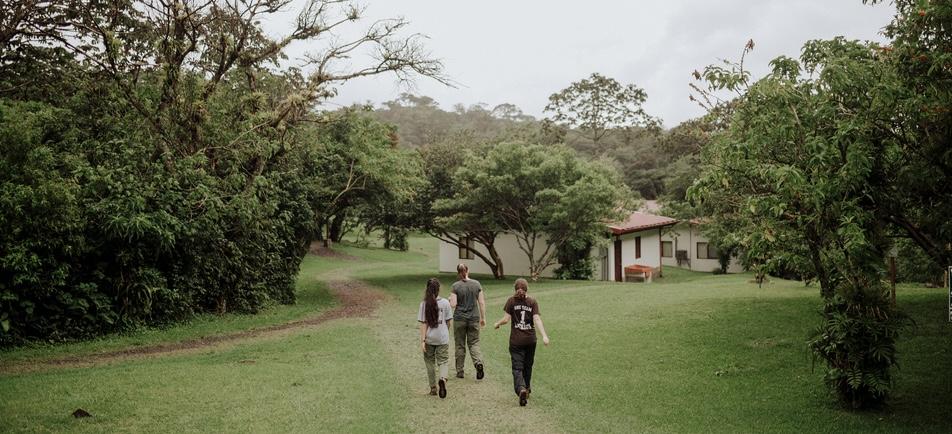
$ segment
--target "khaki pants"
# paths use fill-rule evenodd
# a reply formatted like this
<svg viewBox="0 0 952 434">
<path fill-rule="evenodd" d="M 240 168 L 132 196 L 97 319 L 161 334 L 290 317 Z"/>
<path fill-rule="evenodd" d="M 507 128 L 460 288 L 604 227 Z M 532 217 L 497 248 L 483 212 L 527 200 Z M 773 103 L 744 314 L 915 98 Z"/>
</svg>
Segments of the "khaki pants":
<svg viewBox="0 0 952 434">
<path fill-rule="evenodd" d="M 448 372 L 448 361 L 449 357 L 448 350 L 449 344 L 437 345 L 431 345 L 427 344 L 424 357 L 430 388 L 437 386 L 436 369 L 439 368 L 439 378 L 447 378 Z"/>
<path fill-rule="evenodd" d="M 464 371 L 466 352 L 468 347 L 474 366 L 482 363 L 482 359 L 479 345 L 480 329 L 478 319 L 470 321 L 462 320 L 454 321 L 455 354 L 456 368 L 458 375 L 462 375 Z"/>
</svg>

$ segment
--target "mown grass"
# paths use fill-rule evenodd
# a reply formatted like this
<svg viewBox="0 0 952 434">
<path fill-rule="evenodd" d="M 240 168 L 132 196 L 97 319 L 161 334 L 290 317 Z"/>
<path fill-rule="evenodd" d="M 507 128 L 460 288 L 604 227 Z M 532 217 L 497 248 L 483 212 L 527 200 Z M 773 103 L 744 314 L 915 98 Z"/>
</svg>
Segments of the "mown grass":
<svg viewBox="0 0 952 434">
<path fill-rule="evenodd" d="M 565 431 L 732 432 L 772 431 L 945 432 L 952 422 L 952 416 L 944 408 L 952 387 L 952 378 L 944 373 L 952 371 L 952 326 L 946 321 L 944 290 L 903 286 L 899 287 L 899 305 L 917 320 L 918 326 L 905 332 L 899 344 L 901 367 L 896 373 L 897 386 L 890 406 L 882 411 L 854 413 L 839 408 L 822 383 L 823 364 L 815 366 L 804 342 L 820 321 L 818 287 L 774 278 L 758 288 L 749 274 L 715 275 L 667 267 L 664 276 L 651 285 L 543 280 L 531 285 L 530 293 L 537 297 L 554 344 L 538 351 L 533 403 L 558 420 Z M 359 273 L 360 278 L 390 291 L 409 313 L 414 311 L 432 268 L 416 275 L 412 267 L 398 271 L 385 266 Z M 483 338 L 488 370 L 508 381 L 507 331 L 484 330 Z M 501 316 L 501 307 L 512 291 L 512 278 L 499 283 L 488 276 L 478 276 L 486 289 L 490 324 Z M 456 275 L 438 273 L 446 292 Z"/>
<path fill-rule="evenodd" d="M 185 357 L 171 357 L 137 361 L 86 369 L 69 369 L 0 378 L 0 414 L 0 431 L 7 432 L 115 432 L 372 432 L 381 429 L 406 431 L 403 415 L 407 412 L 393 381 L 373 381 L 377 375 L 391 379 L 397 367 L 380 362 L 381 348 L 368 329 L 353 319 L 328 324 L 318 332 L 306 331 L 278 340 L 257 341 L 226 350 Z M 75 419 L 69 415 L 76 408 L 83 408 L 93 414 L 92 418 Z"/>
<path fill-rule="evenodd" d="M 511 431 L 514 417 L 546 423 L 528 431 L 608 432 L 946 432 L 952 421 L 946 405 L 952 386 L 952 326 L 948 323 L 944 290 L 900 286 L 899 303 L 919 324 L 902 335 L 895 393 L 889 407 L 877 412 L 850 413 L 837 406 L 822 384 L 823 365 L 813 366 L 804 341 L 819 321 L 818 288 L 776 279 L 758 288 L 749 275 L 715 275 L 666 268 L 665 276 L 648 285 L 544 280 L 531 284 L 530 293 L 538 299 L 553 345 L 538 350 L 531 405 L 520 410 L 511 391 L 506 330 L 483 329 L 482 343 L 488 377 L 481 383 L 452 379 L 447 402 L 427 398 L 423 363 L 411 352 L 416 343 L 416 311 L 427 277 L 440 277 L 446 295 L 455 275 L 437 273 L 435 242 L 414 237 L 408 253 L 343 246 L 338 249 L 361 260 L 310 258 L 300 281 L 351 276 L 384 289 L 391 297 L 375 320 L 342 320 L 263 341 L 256 340 L 207 353 L 125 362 L 99 367 L 0 376 L 0 431 L 362 431 Z M 512 279 L 500 281 L 478 275 L 486 290 L 490 324 L 501 316 L 502 305 L 512 291 Z M 294 317 L 296 307 L 278 307 L 268 322 Z M 96 417 L 75 421 L 67 415 L 76 407 L 88 408 Z M 176 339 L 175 333 L 155 331 L 153 342 Z M 199 332 L 183 324 L 183 334 Z"/>
</svg>

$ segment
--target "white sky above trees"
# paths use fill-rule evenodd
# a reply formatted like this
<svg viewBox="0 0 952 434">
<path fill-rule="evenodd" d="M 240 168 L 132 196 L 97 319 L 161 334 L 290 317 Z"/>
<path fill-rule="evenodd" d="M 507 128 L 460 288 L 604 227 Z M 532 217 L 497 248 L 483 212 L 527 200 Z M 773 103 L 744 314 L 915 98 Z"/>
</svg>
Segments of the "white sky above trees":
<svg viewBox="0 0 952 434">
<path fill-rule="evenodd" d="M 362 27 L 379 18 L 403 17 L 410 21 L 409 32 L 426 34 L 429 51 L 444 62 L 447 74 L 460 85 L 454 89 L 424 78 L 417 79 L 412 93 L 433 97 L 446 111 L 459 102 L 465 105 L 485 103 L 488 109 L 505 102 L 517 105 L 526 113 L 541 119 L 548 96 L 595 72 L 644 88 L 649 96 L 645 107 L 649 114 L 661 117 L 668 128 L 704 112 L 688 98 L 692 72 L 723 59 L 737 60 L 748 38 L 757 45 L 744 64 L 757 78 L 767 71 L 769 61 L 779 55 L 797 56 L 805 40 L 843 36 L 852 39 L 884 41 L 881 30 L 890 21 L 894 10 L 892 4 L 864 5 L 861 0 L 676 0 L 659 1 L 469 0 L 361 0 L 367 11 Z M 392 75 L 359 80 L 345 84 L 328 108 L 360 102 L 378 103 L 394 99 L 408 88 L 399 86 Z M 265 24 L 274 35 L 285 33 L 304 0 L 299 0 L 283 15 Z M 293 46 L 289 54 L 297 57 L 309 49 L 305 46 Z"/>
</svg>

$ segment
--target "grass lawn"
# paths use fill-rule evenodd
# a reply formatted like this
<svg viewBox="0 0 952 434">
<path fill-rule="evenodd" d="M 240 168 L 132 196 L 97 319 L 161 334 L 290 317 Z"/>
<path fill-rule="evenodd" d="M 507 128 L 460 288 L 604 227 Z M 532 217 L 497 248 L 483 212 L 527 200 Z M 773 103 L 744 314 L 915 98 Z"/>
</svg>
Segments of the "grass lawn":
<svg viewBox="0 0 952 434">
<path fill-rule="evenodd" d="M 890 406 L 881 412 L 851 413 L 837 407 L 821 382 L 823 366 L 813 369 L 804 341 L 818 321 L 819 296 L 817 287 L 775 279 L 758 289 L 747 274 L 721 276 L 670 269 L 652 284 L 546 281 L 531 284 L 553 344 L 537 350 L 531 404 L 521 409 L 511 389 L 506 330 L 485 329 L 481 338 L 488 378 L 476 383 L 471 365 L 464 380 L 451 379 L 445 402 L 427 395 L 426 375 L 417 345 L 416 313 L 426 279 L 436 274 L 443 283 L 445 296 L 455 276 L 436 273 L 436 242 L 414 237 L 408 253 L 340 246 L 337 250 L 360 259 L 308 257 L 301 271 L 299 304 L 272 307 L 259 316 L 209 316 L 164 330 L 141 331 L 85 343 L 24 348 L 0 353 L 0 364 L 60 357 L 237 331 L 315 315 L 335 304 L 324 281 L 351 277 L 369 283 L 390 295 L 371 318 L 350 318 L 193 353 L 138 360 L 121 360 L 92 367 L 48 369 L 32 373 L 0 374 L 0 432 L 121 431 L 279 431 L 378 431 L 702 432 L 946 432 L 952 423 L 948 406 L 952 385 L 952 327 L 947 320 L 945 290 L 899 287 L 898 302 L 919 325 L 903 334 L 896 390 Z M 476 275 L 485 285 L 490 323 L 501 317 L 501 307 L 512 291 L 511 284 Z M 74 419 L 68 415 L 80 406 L 94 415 L 91 419 Z"/>
</svg>

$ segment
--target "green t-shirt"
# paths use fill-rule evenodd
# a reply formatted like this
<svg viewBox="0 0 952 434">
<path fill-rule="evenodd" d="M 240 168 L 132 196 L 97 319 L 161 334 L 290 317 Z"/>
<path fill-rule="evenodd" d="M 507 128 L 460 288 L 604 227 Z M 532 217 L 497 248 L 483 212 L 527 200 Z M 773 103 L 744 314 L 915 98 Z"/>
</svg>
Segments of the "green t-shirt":
<svg viewBox="0 0 952 434">
<path fill-rule="evenodd" d="M 453 319 L 458 321 L 462 320 L 469 321 L 473 320 L 478 321 L 480 318 L 480 313 L 478 305 L 478 299 L 479 293 L 483 290 L 480 284 L 477 280 L 471 279 L 456 281 L 452 286 L 452 293 L 456 295 L 457 305 L 455 310 Z"/>
</svg>

